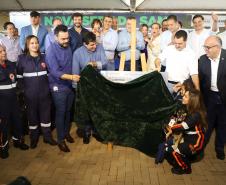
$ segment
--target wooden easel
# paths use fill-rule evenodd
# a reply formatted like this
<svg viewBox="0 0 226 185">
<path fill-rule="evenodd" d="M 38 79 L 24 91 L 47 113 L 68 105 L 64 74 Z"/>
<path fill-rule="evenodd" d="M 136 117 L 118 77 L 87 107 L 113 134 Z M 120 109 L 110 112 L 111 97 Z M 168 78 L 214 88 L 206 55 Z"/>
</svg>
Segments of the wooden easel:
<svg viewBox="0 0 226 185">
<path fill-rule="evenodd" d="M 136 64 L 135 66 L 136 60 L 136 56 L 135 58 L 136 52 L 135 54 L 136 50 L 136 20 L 134 19 L 130 20 L 132 21 L 131 28 L 131 71 L 136 71 Z M 142 52 L 140 56 L 141 60 L 141 63 L 142 71 L 145 72 L 147 71 L 147 64 L 145 56 L 144 52 L 143 54 Z M 124 71 L 125 62 L 126 56 L 124 52 L 122 52 L 120 58 L 120 62 L 119 71 Z"/>
<path fill-rule="evenodd" d="M 135 54 L 136 50 L 136 20 L 134 19 L 132 19 L 131 40 L 131 71 L 136 71 L 136 52 Z M 145 72 L 147 71 L 147 64 L 145 56 L 145 53 L 141 53 L 140 58 L 141 56 L 141 63 L 142 71 Z M 122 52 L 120 58 L 120 62 L 119 71 L 124 71 L 126 55 L 124 52 Z M 113 144 L 112 142 L 108 142 L 107 147 L 108 151 L 112 151 L 113 149 Z"/>
</svg>

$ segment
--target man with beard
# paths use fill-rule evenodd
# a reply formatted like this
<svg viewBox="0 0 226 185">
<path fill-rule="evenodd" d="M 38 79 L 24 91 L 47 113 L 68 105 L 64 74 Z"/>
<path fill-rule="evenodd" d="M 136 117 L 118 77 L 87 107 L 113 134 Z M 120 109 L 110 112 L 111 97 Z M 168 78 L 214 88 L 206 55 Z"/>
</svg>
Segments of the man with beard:
<svg viewBox="0 0 226 185">
<path fill-rule="evenodd" d="M 86 33 L 89 32 L 88 30 L 82 27 L 82 21 L 83 15 L 80 13 L 74 13 L 72 16 L 73 23 L 74 25 L 73 27 L 69 29 L 70 41 L 70 46 L 73 53 L 75 50 L 83 45 L 83 39 Z"/>
<path fill-rule="evenodd" d="M 74 93 L 72 89 L 72 81 L 79 81 L 79 75 L 71 75 L 72 71 L 72 52 L 69 46 L 69 35 L 67 27 L 64 25 L 60 25 L 55 28 L 54 33 L 56 37 L 56 41 L 50 45 L 46 52 L 46 59 L 47 65 L 49 72 L 49 80 L 50 88 L 52 95 L 56 111 L 55 118 L 55 122 L 57 131 L 57 135 L 58 145 L 59 149 L 64 152 L 70 152 L 70 150 L 66 144 L 65 139 L 70 143 L 74 143 L 74 139 L 70 135 L 70 111 L 74 97 Z"/>
</svg>

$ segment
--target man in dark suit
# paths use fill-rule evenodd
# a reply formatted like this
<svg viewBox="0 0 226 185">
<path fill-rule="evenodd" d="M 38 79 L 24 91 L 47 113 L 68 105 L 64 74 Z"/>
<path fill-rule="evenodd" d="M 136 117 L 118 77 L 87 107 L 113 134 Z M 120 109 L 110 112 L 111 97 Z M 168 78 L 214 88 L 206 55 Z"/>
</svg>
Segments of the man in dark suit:
<svg viewBox="0 0 226 185">
<path fill-rule="evenodd" d="M 205 104 L 207 109 L 208 129 L 206 133 L 205 138 L 206 139 L 205 144 L 207 144 L 210 138 L 212 132 L 214 128 L 216 128 L 215 149 L 217 158 L 221 160 L 225 160 L 224 146 L 226 135 L 226 50 L 222 49 L 222 42 L 220 38 L 216 36 L 210 36 L 205 40 L 204 47 L 206 54 L 200 57 L 199 62 L 199 70 L 200 88 L 204 98 Z"/>
</svg>

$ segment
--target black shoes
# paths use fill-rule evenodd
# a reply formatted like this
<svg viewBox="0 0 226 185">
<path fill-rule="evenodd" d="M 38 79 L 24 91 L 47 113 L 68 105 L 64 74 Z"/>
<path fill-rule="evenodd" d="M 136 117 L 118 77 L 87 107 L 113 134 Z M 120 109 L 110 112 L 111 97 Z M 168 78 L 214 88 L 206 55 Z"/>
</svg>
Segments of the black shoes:
<svg viewBox="0 0 226 185">
<path fill-rule="evenodd" d="M 179 175 L 186 174 L 191 174 L 192 171 L 191 168 L 186 169 L 178 168 L 173 167 L 171 170 L 172 173 L 175 174 Z"/>
<path fill-rule="evenodd" d="M 77 128 L 76 133 L 79 138 L 83 138 L 84 134 L 84 133 L 83 129 L 79 128 Z"/>
<path fill-rule="evenodd" d="M 56 146 L 57 144 L 57 142 L 51 137 L 47 139 L 45 139 L 44 137 L 43 142 L 48 144 L 52 146 Z"/>
<path fill-rule="evenodd" d="M 5 159 L 9 157 L 8 148 L 7 146 L 3 148 L 0 148 L 0 157 L 3 159 Z"/>
<path fill-rule="evenodd" d="M 84 133 L 83 140 L 84 145 L 85 144 L 89 144 L 90 140 L 90 135 L 85 135 Z"/>
<path fill-rule="evenodd" d="M 18 148 L 22 150 L 28 150 L 29 148 L 30 147 L 23 142 L 24 141 L 17 140 L 13 140 L 13 146 L 16 148 Z"/>
<path fill-rule="evenodd" d="M 38 143 L 38 139 L 31 139 L 30 142 L 30 147 L 31 149 L 35 149 L 36 148 Z"/>
<path fill-rule="evenodd" d="M 74 143 L 75 142 L 73 138 L 72 139 L 71 135 L 67 134 L 69 135 L 65 136 L 66 141 L 70 143 Z"/>
<path fill-rule="evenodd" d="M 95 132 L 96 133 L 92 133 L 92 135 L 97 141 L 102 142 L 104 141 L 99 134 Z"/>
<path fill-rule="evenodd" d="M 70 150 L 66 144 L 65 141 L 62 141 L 62 142 L 58 144 L 59 149 L 64 152 L 70 152 Z"/>
<path fill-rule="evenodd" d="M 225 158 L 225 156 L 224 152 L 217 152 L 216 155 L 217 159 L 222 160 L 226 159 Z"/>
</svg>

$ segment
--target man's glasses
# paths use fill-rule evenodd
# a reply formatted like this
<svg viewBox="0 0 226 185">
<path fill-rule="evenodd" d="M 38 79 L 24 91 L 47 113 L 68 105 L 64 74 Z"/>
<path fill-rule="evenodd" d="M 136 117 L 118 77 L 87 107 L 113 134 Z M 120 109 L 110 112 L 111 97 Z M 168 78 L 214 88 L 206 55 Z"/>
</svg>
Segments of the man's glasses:
<svg viewBox="0 0 226 185">
<path fill-rule="evenodd" d="M 205 50 L 209 50 L 214 47 L 218 46 L 219 45 L 207 46 L 204 45 L 203 47 Z"/>
</svg>

